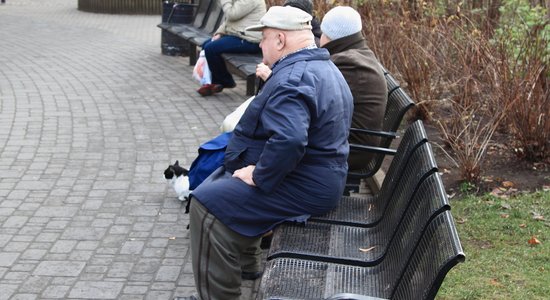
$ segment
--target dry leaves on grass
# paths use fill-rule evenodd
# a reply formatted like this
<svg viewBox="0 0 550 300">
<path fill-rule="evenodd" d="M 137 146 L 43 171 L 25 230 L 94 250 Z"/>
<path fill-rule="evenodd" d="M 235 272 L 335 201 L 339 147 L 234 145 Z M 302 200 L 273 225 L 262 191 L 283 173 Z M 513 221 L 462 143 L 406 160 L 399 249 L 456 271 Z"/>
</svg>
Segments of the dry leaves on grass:
<svg viewBox="0 0 550 300">
<path fill-rule="evenodd" d="M 534 220 L 541 221 L 545 221 L 544 216 L 537 212 L 533 211 L 530 213 L 534 216 L 532 217 Z"/>
<path fill-rule="evenodd" d="M 510 188 L 514 186 L 514 183 L 510 181 L 504 181 L 503 183 L 502 181 L 502 186 L 505 188 Z"/>
<path fill-rule="evenodd" d="M 498 283 L 498 279 L 494 278 L 493 277 L 490 281 L 490 284 L 494 286 L 500 286 L 502 285 L 499 281 Z"/>
<path fill-rule="evenodd" d="M 506 210 L 510 210 L 511 209 L 511 205 L 507 203 L 501 203 L 501 208 Z"/>
<path fill-rule="evenodd" d="M 490 193 L 492 196 L 503 199 L 507 199 L 511 196 L 518 194 L 518 189 L 514 188 L 515 184 L 511 181 L 502 181 L 501 186 L 493 188 L 493 189 Z"/>
<path fill-rule="evenodd" d="M 528 242 L 531 246 L 535 246 L 541 244 L 541 242 L 535 237 L 537 236 L 532 236 L 531 239 L 528 240 Z"/>
</svg>

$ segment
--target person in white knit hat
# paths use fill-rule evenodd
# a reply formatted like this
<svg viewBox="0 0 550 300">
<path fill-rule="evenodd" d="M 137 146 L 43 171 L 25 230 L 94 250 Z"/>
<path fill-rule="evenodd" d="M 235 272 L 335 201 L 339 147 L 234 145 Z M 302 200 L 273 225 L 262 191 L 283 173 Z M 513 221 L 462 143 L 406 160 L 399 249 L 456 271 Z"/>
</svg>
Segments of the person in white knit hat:
<svg viewBox="0 0 550 300">
<path fill-rule="evenodd" d="M 387 87 L 382 68 L 374 53 L 370 50 L 362 33 L 362 18 L 356 10 L 348 6 L 338 6 L 327 12 L 322 20 L 321 27 L 322 33 L 320 41 L 321 47 L 325 48 L 331 53 L 331 59 L 344 76 L 352 92 L 354 100 L 354 109 L 352 121 L 352 127 L 380 130 L 387 102 Z M 371 160 L 371 156 L 351 151 L 348 161 L 350 171 L 364 169 Z M 349 139 L 350 143 L 378 146 L 379 138 L 373 136 L 350 133 Z"/>
</svg>

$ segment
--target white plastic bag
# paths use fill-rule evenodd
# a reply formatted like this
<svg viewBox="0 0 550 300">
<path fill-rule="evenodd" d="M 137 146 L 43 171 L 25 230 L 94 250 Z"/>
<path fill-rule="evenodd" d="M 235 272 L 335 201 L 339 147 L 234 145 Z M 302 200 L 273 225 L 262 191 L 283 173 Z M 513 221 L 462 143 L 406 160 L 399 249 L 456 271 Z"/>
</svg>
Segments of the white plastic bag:
<svg viewBox="0 0 550 300">
<path fill-rule="evenodd" d="M 223 132 L 228 132 L 233 131 L 236 125 L 237 124 L 244 113 L 248 106 L 252 101 L 255 97 L 256 96 L 252 96 L 244 102 L 238 107 L 233 112 L 226 116 L 219 129 Z"/>
<path fill-rule="evenodd" d="M 201 85 L 210 84 L 211 84 L 211 73 L 208 66 L 205 55 L 204 50 L 201 50 L 199 56 L 199 57 L 194 67 L 193 72 L 193 77 L 200 82 Z"/>
</svg>

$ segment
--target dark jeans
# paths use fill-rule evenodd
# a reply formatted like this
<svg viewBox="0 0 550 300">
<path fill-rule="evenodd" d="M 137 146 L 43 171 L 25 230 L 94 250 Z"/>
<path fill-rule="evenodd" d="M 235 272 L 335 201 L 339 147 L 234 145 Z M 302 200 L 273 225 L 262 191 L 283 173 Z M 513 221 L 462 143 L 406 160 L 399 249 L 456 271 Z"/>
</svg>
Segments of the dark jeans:
<svg viewBox="0 0 550 300">
<path fill-rule="evenodd" d="M 235 82 L 232 76 L 228 71 L 221 55 L 223 53 L 257 53 L 261 50 L 258 44 L 249 42 L 234 36 L 224 35 L 215 41 L 209 40 L 202 45 L 208 65 L 212 74 L 212 84 L 221 84 L 225 87 L 234 87 Z"/>
</svg>

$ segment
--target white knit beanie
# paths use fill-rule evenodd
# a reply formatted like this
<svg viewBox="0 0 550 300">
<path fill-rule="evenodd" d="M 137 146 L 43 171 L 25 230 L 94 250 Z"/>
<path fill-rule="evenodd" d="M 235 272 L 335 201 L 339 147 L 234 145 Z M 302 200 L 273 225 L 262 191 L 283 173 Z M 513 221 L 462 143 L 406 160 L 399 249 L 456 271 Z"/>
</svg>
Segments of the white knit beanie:
<svg viewBox="0 0 550 300">
<path fill-rule="evenodd" d="M 349 36 L 359 32 L 362 30 L 362 22 L 361 18 L 359 14 L 356 10 L 351 7 L 347 6 L 339 6 L 332 9 L 326 13 L 322 20 L 321 27 L 322 33 L 326 35 L 330 40 L 334 40 Z"/>
</svg>

